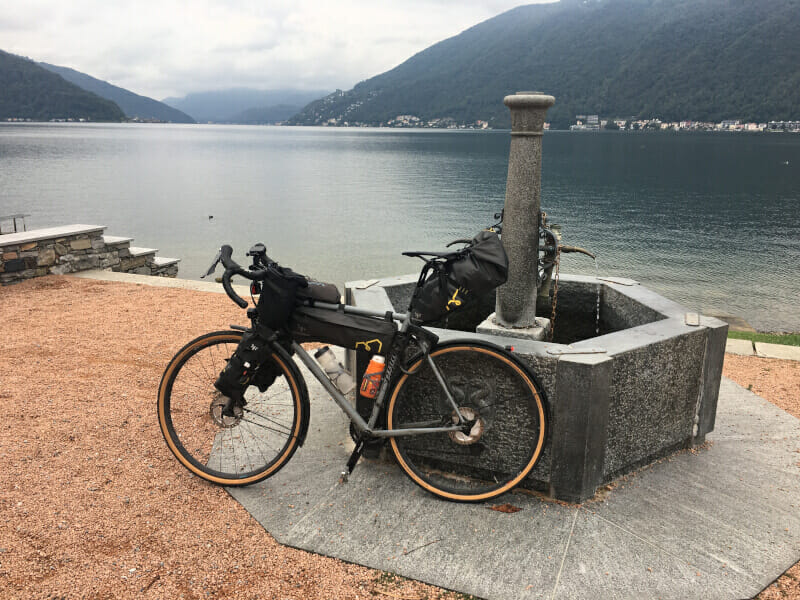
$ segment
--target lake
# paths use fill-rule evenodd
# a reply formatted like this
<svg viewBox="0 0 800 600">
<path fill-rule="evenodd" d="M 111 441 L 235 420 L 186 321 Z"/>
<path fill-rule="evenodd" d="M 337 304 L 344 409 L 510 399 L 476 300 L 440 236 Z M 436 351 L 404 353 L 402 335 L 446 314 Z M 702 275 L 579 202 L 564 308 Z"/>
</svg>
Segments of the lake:
<svg viewBox="0 0 800 600">
<path fill-rule="evenodd" d="M 419 271 L 420 261 L 399 255 L 403 250 L 438 250 L 455 238 L 472 236 L 503 207 L 510 135 L 507 131 L 467 131 L 112 124 L 0 124 L 0 213 L 29 212 L 28 228 L 80 223 L 108 225 L 107 234 L 134 237 L 135 245 L 158 248 L 161 256 L 182 258 L 179 277 L 198 279 L 222 243 L 231 243 L 241 263 L 250 244 L 263 240 L 272 258 L 301 272 L 335 283 Z M 562 224 L 565 243 L 582 246 L 597 254 L 601 274 L 633 278 L 694 311 L 738 314 L 760 330 L 800 330 L 800 134 L 764 134 L 604 132 L 596 133 L 548 132 L 543 139 L 542 206 L 552 222 Z M 594 264 L 586 256 L 570 255 L 563 258 L 562 272 L 594 274 Z"/>
</svg>

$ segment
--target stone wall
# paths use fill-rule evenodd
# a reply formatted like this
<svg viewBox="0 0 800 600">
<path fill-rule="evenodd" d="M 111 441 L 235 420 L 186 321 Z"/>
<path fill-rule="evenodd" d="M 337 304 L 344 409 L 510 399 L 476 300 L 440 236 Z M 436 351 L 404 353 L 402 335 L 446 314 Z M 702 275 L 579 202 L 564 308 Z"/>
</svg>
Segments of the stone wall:
<svg viewBox="0 0 800 600">
<path fill-rule="evenodd" d="M 0 284 L 5 285 L 48 274 L 64 274 L 94 269 L 100 269 L 161 276 L 176 277 L 178 269 L 178 259 L 156 258 L 154 249 L 130 248 L 130 238 L 112 238 L 103 235 L 105 226 L 72 225 L 4 235 L 0 236 Z"/>
</svg>

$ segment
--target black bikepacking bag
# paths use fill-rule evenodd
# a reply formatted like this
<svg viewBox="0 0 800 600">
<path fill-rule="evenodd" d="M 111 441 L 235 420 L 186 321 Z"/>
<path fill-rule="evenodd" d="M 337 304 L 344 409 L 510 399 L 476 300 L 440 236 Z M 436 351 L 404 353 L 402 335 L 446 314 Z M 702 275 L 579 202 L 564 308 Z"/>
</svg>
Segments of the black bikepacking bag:
<svg viewBox="0 0 800 600">
<path fill-rule="evenodd" d="M 375 354 L 385 355 L 389 353 L 397 329 L 394 322 L 383 319 L 342 313 L 343 312 L 305 306 L 296 307 L 290 319 L 289 328 L 293 338 L 298 342 L 319 342 L 356 350 L 362 350 Z"/>
<path fill-rule="evenodd" d="M 320 282 L 307 277 L 307 287 L 303 289 L 299 289 L 297 294 L 300 299 L 307 299 L 334 304 L 339 304 L 341 301 L 341 295 L 336 285 L 330 283 Z"/>
<path fill-rule="evenodd" d="M 265 392 L 282 372 L 277 364 L 269 358 L 272 352 L 270 345 L 256 332 L 248 331 L 243 336 L 237 348 L 219 375 L 214 385 L 221 393 L 235 402 L 242 404 L 243 394 L 249 385 L 257 385 L 260 392 Z"/>
<path fill-rule="evenodd" d="M 463 307 L 474 299 L 491 291 L 506 282 L 508 274 L 508 259 L 499 236 L 495 232 L 484 230 L 474 237 L 468 246 L 455 257 L 443 263 L 434 263 L 429 267 L 424 267 L 411 301 L 410 311 L 413 319 L 424 324 L 436 321 Z"/>
<path fill-rule="evenodd" d="M 295 306 L 299 290 L 308 287 L 308 281 L 306 277 L 295 272 L 288 268 L 272 265 L 267 276 L 260 285 L 260 295 L 257 306 L 260 323 L 273 330 L 277 330 L 287 325 L 290 316 Z"/>
</svg>

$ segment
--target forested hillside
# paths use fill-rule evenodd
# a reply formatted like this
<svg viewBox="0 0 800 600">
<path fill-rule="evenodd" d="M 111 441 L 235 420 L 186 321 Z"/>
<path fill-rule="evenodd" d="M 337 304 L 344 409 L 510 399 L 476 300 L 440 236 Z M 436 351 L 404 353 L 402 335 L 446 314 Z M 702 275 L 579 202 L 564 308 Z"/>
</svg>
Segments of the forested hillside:
<svg viewBox="0 0 800 600">
<path fill-rule="evenodd" d="M 537 90 L 556 96 L 556 104 L 547 115 L 555 127 L 566 127 L 577 114 L 592 113 L 607 117 L 656 117 L 666 120 L 694 119 L 714 121 L 731 118 L 749 120 L 800 119 L 800 0 L 562 0 L 558 3 L 520 6 L 424 50 L 392 70 L 357 84 L 351 91 L 335 93 L 314 102 L 291 120 L 296 124 L 384 123 L 398 115 L 413 115 L 425 120 L 449 118 L 463 124 L 485 119 L 493 127 L 509 127 L 508 110 L 502 105 L 502 96 L 522 90 Z"/>
<path fill-rule="evenodd" d="M 125 119 L 125 114 L 115 103 L 100 97 L 64 80 L 61 76 L 44 69 L 29 59 L 0 51 L 0 120 L 15 119 L 49 120 L 54 119 L 85 119 L 93 121 L 121 121 Z"/>
<path fill-rule="evenodd" d="M 130 91 L 70 68 L 43 63 L 38 63 L 42 67 L 59 75 L 68 81 L 87 91 L 114 102 L 123 110 L 128 118 L 146 120 L 151 119 L 176 123 L 192 123 L 196 122 L 190 116 L 176 109 L 154 99 L 136 94 Z"/>
</svg>

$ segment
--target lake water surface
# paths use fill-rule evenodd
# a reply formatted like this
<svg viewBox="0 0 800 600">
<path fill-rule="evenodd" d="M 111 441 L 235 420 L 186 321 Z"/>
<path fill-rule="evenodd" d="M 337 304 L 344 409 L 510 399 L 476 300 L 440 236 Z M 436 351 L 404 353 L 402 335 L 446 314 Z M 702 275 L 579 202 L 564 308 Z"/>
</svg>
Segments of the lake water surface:
<svg viewBox="0 0 800 600">
<path fill-rule="evenodd" d="M 79 222 L 108 225 L 107 234 L 134 237 L 136 245 L 158 248 L 161 256 L 182 258 L 179 277 L 197 279 L 222 243 L 230 243 L 241 260 L 252 242 L 265 241 L 271 257 L 304 273 L 335 282 L 418 271 L 420 261 L 400 256 L 403 250 L 437 250 L 456 237 L 471 237 L 503 207 L 510 135 L 506 132 L 175 125 L 1 124 L 0 129 L 0 214 L 26 212 L 29 229 Z M 584 133 L 548 132 L 543 139 L 542 207 L 563 229 L 565 243 L 582 246 L 598 254 L 601 274 L 631 277 L 696 311 L 737 314 L 761 330 L 800 330 L 800 136 L 787 134 Z M 594 266 L 586 256 L 565 256 L 561 272 L 593 274 Z"/>
</svg>

